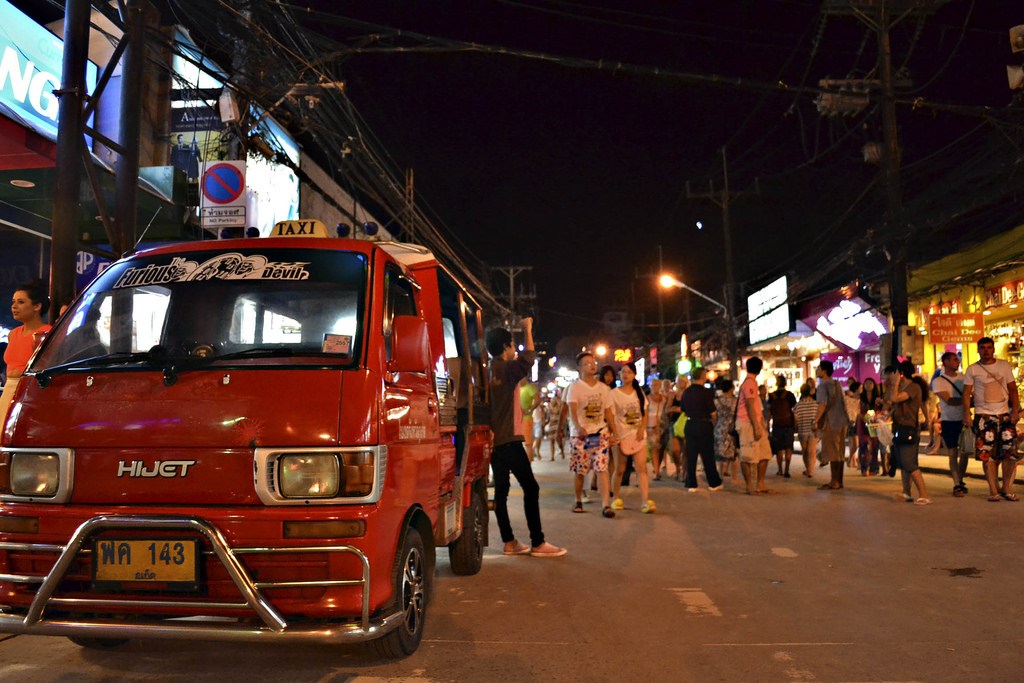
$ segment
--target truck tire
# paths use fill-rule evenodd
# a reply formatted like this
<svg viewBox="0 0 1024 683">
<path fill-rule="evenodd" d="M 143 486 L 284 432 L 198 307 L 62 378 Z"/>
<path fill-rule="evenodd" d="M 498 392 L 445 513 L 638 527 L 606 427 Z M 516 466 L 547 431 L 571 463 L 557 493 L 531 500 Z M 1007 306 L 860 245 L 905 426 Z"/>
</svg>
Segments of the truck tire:
<svg viewBox="0 0 1024 683">
<path fill-rule="evenodd" d="M 395 629 L 372 643 L 379 656 L 392 659 L 408 656 L 416 651 L 422 639 L 430 584 L 426 573 L 431 571 L 421 535 L 415 528 L 410 527 L 406 532 L 396 564 L 393 579 L 395 603 L 402 612 L 402 623 Z"/>
<path fill-rule="evenodd" d="M 489 514 L 487 507 L 478 492 L 474 492 L 471 496 L 470 505 L 463 512 L 463 532 L 457 539 L 448 545 L 450 563 L 453 572 L 457 575 L 473 575 L 479 572 L 482 565 Z"/>
<path fill-rule="evenodd" d="M 107 650 L 118 647 L 128 642 L 128 639 L 116 638 L 101 638 L 72 636 L 67 638 L 75 644 L 83 648 L 101 650 Z"/>
</svg>

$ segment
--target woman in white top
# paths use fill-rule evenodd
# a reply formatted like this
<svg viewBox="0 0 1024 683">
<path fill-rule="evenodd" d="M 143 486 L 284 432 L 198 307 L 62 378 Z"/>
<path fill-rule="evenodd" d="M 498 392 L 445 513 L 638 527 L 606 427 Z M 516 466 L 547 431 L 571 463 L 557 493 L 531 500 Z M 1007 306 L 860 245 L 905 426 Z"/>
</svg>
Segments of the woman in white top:
<svg viewBox="0 0 1024 683">
<path fill-rule="evenodd" d="M 626 363 L 620 370 L 621 385 L 611 391 L 612 405 L 614 413 L 613 436 L 619 441 L 616 451 L 616 474 L 613 480 L 613 495 L 612 510 L 624 510 L 624 504 L 620 496 L 620 491 L 622 476 L 626 469 L 627 459 L 632 457 L 637 474 L 643 503 L 641 509 L 642 513 L 653 513 L 656 507 L 653 501 L 649 499 L 649 486 L 647 464 L 646 424 L 644 417 L 645 396 L 636 379 L 636 369 L 634 363 Z"/>
</svg>

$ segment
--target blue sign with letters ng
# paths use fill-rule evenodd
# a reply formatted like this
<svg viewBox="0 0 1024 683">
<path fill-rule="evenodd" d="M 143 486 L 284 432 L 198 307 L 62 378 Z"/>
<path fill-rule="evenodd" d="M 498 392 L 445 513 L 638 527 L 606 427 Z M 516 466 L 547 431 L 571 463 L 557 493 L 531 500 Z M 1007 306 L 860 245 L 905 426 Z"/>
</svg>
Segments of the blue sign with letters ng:
<svg viewBox="0 0 1024 683">
<path fill-rule="evenodd" d="M 63 41 L 32 20 L 5 0 L 0 0 L 0 109 L 6 115 L 52 140 L 56 141 L 59 102 L 52 90 L 60 88 L 62 75 Z M 86 68 L 87 91 L 93 92 L 97 79 L 97 66 L 90 62 Z"/>
</svg>

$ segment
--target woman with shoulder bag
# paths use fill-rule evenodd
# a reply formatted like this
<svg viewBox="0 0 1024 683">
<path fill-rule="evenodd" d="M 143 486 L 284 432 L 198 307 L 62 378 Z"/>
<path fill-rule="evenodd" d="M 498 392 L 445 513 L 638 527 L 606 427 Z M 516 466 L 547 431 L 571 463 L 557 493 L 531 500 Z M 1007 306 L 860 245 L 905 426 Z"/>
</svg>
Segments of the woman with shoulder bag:
<svg viewBox="0 0 1024 683">
<path fill-rule="evenodd" d="M 926 383 L 914 375 L 914 364 L 906 359 L 898 365 L 897 372 L 886 378 L 886 398 L 893 406 L 893 439 L 892 448 L 901 466 L 902 490 L 901 499 L 919 505 L 931 504 L 918 462 L 918 452 L 920 439 L 918 415 L 927 398 L 929 391 Z M 916 499 L 911 496 L 911 482 L 916 488 L 919 495 Z"/>
</svg>

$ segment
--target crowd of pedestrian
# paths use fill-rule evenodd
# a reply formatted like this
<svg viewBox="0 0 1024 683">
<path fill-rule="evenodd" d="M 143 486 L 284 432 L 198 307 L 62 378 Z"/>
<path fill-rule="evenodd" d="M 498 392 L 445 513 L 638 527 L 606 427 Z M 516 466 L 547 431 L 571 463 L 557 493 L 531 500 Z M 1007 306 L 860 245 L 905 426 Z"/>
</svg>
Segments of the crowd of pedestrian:
<svg viewBox="0 0 1024 683">
<path fill-rule="evenodd" d="M 616 373 L 609 365 L 599 369 L 595 355 L 583 351 L 576 360 L 579 379 L 565 388 L 530 392 L 533 417 L 533 458 L 541 459 L 542 443 L 548 440 L 551 461 L 569 445 L 569 469 L 574 479 L 573 512 L 584 513 L 588 502 L 586 477 L 594 472 L 592 487 L 601 499 L 601 514 L 609 519 L 625 509 L 655 512 L 650 483 L 666 477 L 682 482 L 690 493 L 700 490 L 699 470 L 709 491 L 720 491 L 728 480 L 751 497 L 772 493 L 767 482 L 773 460 L 775 477 L 785 480 L 795 474 L 793 453 L 800 451 L 803 477 L 812 478 L 818 468 L 828 465 L 829 479 L 818 487 L 826 491 L 842 491 L 847 469 L 866 477 L 900 475 L 901 489 L 893 498 L 924 506 L 932 502 L 920 468 L 919 455 L 923 436 L 930 435 L 928 455 L 947 454 L 954 497 L 967 496 L 966 471 L 972 454 L 984 463 L 991 502 L 1019 500 L 1012 489 L 1017 459 L 1015 424 L 1019 416 L 1019 399 L 1009 363 L 994 359 L 994 343 L 987 338 L 978 341 L 979 360 L 961 374 L 959 354 L 946 352 L 929 385 L 909 360 L 884 368 L 881 378 L 846 379 L 846 387 L 834 377 L 833 363 L 821 360 L 814 376 L 790 392 L 786 376 L 764 377 L 761 358 L 747 358 L 744 377 L 738 385 L 724 376 L 711 381 L 704 367 L 674 381 L 654 378 L 642 389 L 634 365 L 627 363 Z M 640 495 L 637 505 L 628 505 L 629 483 L 634 480 Z"/>
</svg>

